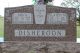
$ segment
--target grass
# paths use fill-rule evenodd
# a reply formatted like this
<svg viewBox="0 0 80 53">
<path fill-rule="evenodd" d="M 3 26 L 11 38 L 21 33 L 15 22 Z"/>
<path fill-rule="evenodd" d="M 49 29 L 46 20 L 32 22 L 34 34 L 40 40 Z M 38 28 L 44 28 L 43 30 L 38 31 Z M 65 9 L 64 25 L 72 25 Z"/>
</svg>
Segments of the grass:
<svg viewBox="0 0 80 53">
<path fill-rule="evenodd" d="M 80 26 L 77 26 L 77 38 L 80 38 Z"/>
<path fill-rule="evenodd" d="M 3 37 L 4 33 L 4 18 L 0 17 L 0 37 Z"/>
</svg>

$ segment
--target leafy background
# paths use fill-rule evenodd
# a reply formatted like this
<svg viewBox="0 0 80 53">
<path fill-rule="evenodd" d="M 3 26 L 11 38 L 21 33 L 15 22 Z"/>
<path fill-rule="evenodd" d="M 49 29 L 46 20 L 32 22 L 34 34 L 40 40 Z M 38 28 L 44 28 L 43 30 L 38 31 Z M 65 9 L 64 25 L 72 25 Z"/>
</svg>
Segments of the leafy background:
<svg viewBox="0 0 80 53">
<path fill-rule="evenodd" d="M 3 37 L 4 33 L 4 19 L 1 15 L 0 17 L 0 37 Z"/>
</svg>

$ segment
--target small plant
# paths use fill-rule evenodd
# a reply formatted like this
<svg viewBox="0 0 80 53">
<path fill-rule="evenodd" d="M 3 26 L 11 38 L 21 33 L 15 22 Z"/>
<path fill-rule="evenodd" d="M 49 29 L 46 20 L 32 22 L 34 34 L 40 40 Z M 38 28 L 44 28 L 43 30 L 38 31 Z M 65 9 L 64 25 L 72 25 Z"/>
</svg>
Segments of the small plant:
<svg viewBox="0 0 80 53">
<path fill-rule="evenodd" d="M 51 2 L 54 0 L 44 0 L 44 4 L 48 4 L 46 3 Z M 37 3 L 36 2 L 36 0 L 32 0 L 33 4 Z M 41 0 L 39 0 L 39 1 L 40 1 Z"/>
<path fill-rule="evenodd" d="M 35 4 L 36 0 L 32 0 L 32 3 Z"/>
</svg>

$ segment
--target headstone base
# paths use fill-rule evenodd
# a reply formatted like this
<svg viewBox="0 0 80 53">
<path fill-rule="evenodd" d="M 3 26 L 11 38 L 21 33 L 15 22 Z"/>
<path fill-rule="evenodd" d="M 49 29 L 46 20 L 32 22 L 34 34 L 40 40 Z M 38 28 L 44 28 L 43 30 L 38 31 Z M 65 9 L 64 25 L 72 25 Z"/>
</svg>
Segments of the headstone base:
<svg viewBox="0 0 80 53">
<path fill-rule="evenodd" d="M 5 42 L 1 44 L 0 45 L 2 49 L 3 53 L 27 53 L 25 52 L 30 53 L 61 53 L 59 52 L 64 53 L 78 53 L 79 52 L 80 53 L 80 44 L 72 42 L 58 42 L 44 41 L 31 41 L 23 42 L 15 41 L 13 42 Z"/>
</svg>

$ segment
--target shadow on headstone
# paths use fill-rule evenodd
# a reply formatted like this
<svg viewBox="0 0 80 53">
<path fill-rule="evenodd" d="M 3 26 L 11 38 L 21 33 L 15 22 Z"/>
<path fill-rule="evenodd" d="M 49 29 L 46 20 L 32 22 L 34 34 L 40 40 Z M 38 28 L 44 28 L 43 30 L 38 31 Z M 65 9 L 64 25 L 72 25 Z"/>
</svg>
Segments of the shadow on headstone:
<svg viewBox="0 0 80 53">
<path fill-rule="evenodd" d="M 56 51 L 56 53 L 69 53 L 71 52 L 65 51 Z"/>
<path fill-rule="evenodd" d="M 0 46 L 0 53 L 2 53 L 2 48 Z"/>
</svg>

